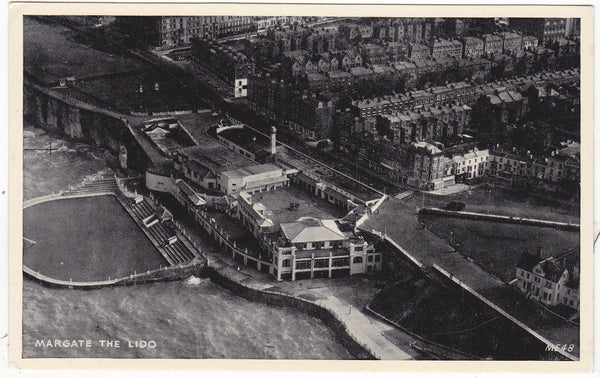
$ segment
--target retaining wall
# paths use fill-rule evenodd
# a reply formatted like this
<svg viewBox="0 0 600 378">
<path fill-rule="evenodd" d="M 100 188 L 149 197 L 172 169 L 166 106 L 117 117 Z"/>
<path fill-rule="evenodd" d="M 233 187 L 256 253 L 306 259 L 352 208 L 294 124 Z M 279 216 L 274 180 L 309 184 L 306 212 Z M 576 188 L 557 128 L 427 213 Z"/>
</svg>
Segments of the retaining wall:
<svg viewBox="0 0 600 378">
<path fill-rule="evenodd" d="M 161 281 L 174 281 L 187 278 L 192 275 L 201 276 L 205 275 L 205 263 L 201 262 L 195 262 L 184 266 L 166 267 L 129 276 L 110 280 L 85 282 L 69 281 L 54 279 L 37 272 L 30 268 L 23 266 L 23 271 L 24 275 L 39 282 L 45 286 L 57 288 L 80 289 L 97 289 L 110 286 L 131 286 L 135 285 Z"/>
<path fill-rule="evenodd" d="M 419 211 L 419 215 L 428 215 L 449 216 L 453 217 L 477 220 L 482 220 L 503 223 L 519 224 L 532 226 L 547 227 L 568 231 L 580 231 L 580 224 L 575 224 L 562 222 L 516 217 L 500 215 L 447 210 L 436 208 L 421 208 Z"/>
<path fill-rule="evenodd" d="M 288 295 L 280 293 L 271 292 L 255 289 L 234 281 L 212 268 L 208 266 L 207 271 L 212 281 L 232 291 L 237 295 L 250 300 L 277 306 L 285 306 L 297 309 L 303 312 L 321 319 L 335 334 L 338 339 L 342 344 L 355 358 L 365 360 L 372 360 L 376 359 L 367 348 L 362 345 L 356 340 L 350 336 L 345 325 L 331 311 L 312 302 Z"/>
<path fill-rule="evenodd" d="M 128 166 L 142 170 L 146 168 L 148 162 L 148 158 L 124 122 L 124 115 L 104 109 L 51 89 L 41 87 L 24 79 L 23 106 L 23 118 L 30 120 L 34 126 L 64 135 L 68 138 L 108 149 L 113 153 L 119 153 L 121 146 L 126 146 L 128 154 Z"/>
</svg>

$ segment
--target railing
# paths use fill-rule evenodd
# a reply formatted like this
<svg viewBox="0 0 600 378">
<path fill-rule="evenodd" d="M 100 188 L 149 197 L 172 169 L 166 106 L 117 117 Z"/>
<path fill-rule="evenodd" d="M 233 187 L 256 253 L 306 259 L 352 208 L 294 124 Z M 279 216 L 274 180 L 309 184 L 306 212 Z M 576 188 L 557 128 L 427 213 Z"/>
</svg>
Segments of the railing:
<svg viewBox="0 0 600 378">
<path fill-rule="evenodd" d="M 172 273 L 184 271 L 186 268 L 195 267 L 204 263 L 197 261 L 190 261 L 188 264 L 168 267 L 167 266 L 152 270 L 148 270 L 145 272 L 130 274 L 130 275 L 118 278 L 112 278 L 108 277 L 106 280 L 92 281 L 84 281 L 62 280 L 49 277 L 33 269 L 23 265 L 23 272 L 29 276 L 45 283 L 57 286 L 62 286 L 72 288 L 94 288 L 114 285 L 118 285 L 130 283 L 134 283 L 141 278 L 151 279 L 152 276 L 157 276 L 156 279 L 167 276 Z"/>
</svg>

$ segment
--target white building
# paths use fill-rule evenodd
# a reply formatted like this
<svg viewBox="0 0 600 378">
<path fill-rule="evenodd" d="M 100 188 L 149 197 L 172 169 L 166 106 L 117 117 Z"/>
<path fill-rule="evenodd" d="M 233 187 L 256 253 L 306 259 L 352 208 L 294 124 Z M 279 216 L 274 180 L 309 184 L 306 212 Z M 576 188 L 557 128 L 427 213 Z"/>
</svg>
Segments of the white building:
<svg viewBox="0 0 600 378">
<path fill-rule="evenodd" d="M 550 306 L 555 306 L 561 304 L 575 309 L 579 309 L 579 279 L 580 271 L 578 254 L 574 253 L 570 253 L 557 258 L 552 257 L 544 259 L 539 255 L 534 255 L 524 252 L 517 266 L 517 278 L 516 287 L 528 297 L 545 305 Z"/>
<path fill-rule="evenodd" d="M 490 157 L 489 150 L 480 150 L 475 149 L 462 155 L 455 155 L 452 159 L 454 167 L 454 174 L 457 181 L 462 180 L 468 180 L 484 176 L 488 165 L 488 161 Z"/>
<path fill-rule="evenodd" d="M 260 192 L 277 189 L 289 185 L 290 180 L 288 177 L 289 172 L 271 163 L 265 164 L 244 166 L 236 169 L 222 172 L 217 175 L 218 188 L 225 194 L 232 195 L 244 191 L 250 193 Z"/>
</svg>

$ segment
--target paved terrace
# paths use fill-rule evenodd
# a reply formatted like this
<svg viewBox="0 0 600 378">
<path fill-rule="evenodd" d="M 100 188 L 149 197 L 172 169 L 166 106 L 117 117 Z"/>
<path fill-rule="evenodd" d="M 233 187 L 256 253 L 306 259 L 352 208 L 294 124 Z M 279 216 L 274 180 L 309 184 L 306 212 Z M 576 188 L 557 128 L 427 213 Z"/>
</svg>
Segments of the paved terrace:
<svg viewBox="0 0 600 378">
<path fill-rule="evenodd" d="M 524 300 L 502 281 L 494 277 L 460 254 L 431 232 L 421 226 L 417 218 L 416 209 L 392 197 L 381 205 L 378 210 L 360 225 L 361 229 L 382 235 L 414 263 L 423 269 L 435 269 L 466 289 L 495 309 L 514 321 L 540 340 L 554 344 L 574 344 L 577 348 L 570 354 L 565 352 L 561 353 L 571 359 L 579 359 L 579 327 L 560 318 L 532 303 Z"/>
<path fill-rule="evenodd" d="M 254 194 L 252 197 L 253 204 L 259 202 L 266 207 L 268 216 L 274 223 L 277 228 L 280 223 L 286 223 L 293 222 L 299 218 L 309 216 L 324 219 L 336 219 L 345 216 L 346 212 L 329 203 L 314 196 L 298 187 L 291 186 L 285 188 Z M 296 210 L 289 210 L 290 203 L 300 204 Z"/>
<path fill-rule="evenodd" d="M 349 334 L 368 349 L 376 358 L 386 360 L 410 360 L 419 358 L 420 354 L 409 346 L 415 341 L 412 337 L 389 325 L 366 314 L 362 309 L 379 289 L 374 281 L 364 277 L 347 277 L 336 279 L 319 279 L 290 282 L 289 281 L 277 282 L 273 276 L 235 262 L 227 255 L 222 253 L 219 247 L 209 242 L 192 221 L 182 221 L 180 225 L 186 230 L 186 234 L 192 242 L 202 246 L 202 250 L 209 266 L 231 280 L 253 289 L 278 293 L 295 297 L 312 302 L 331 311 L 337 319 L 345 325 Z"/>
</svg>

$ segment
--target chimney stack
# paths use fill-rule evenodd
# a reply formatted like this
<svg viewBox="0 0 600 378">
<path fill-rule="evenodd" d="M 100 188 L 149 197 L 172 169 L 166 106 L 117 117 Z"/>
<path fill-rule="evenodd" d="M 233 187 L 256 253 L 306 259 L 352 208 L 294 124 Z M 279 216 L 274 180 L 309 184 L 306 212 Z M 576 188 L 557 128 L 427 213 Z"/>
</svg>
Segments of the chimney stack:
<svg viewBox="0 0 600 378">
<path fill-rule="evenodd" d="M 275 155 L 277 153 L 276 146 L 276 128 L 273 126 L 271 129 L 271 155 Z"/>
</svg>

